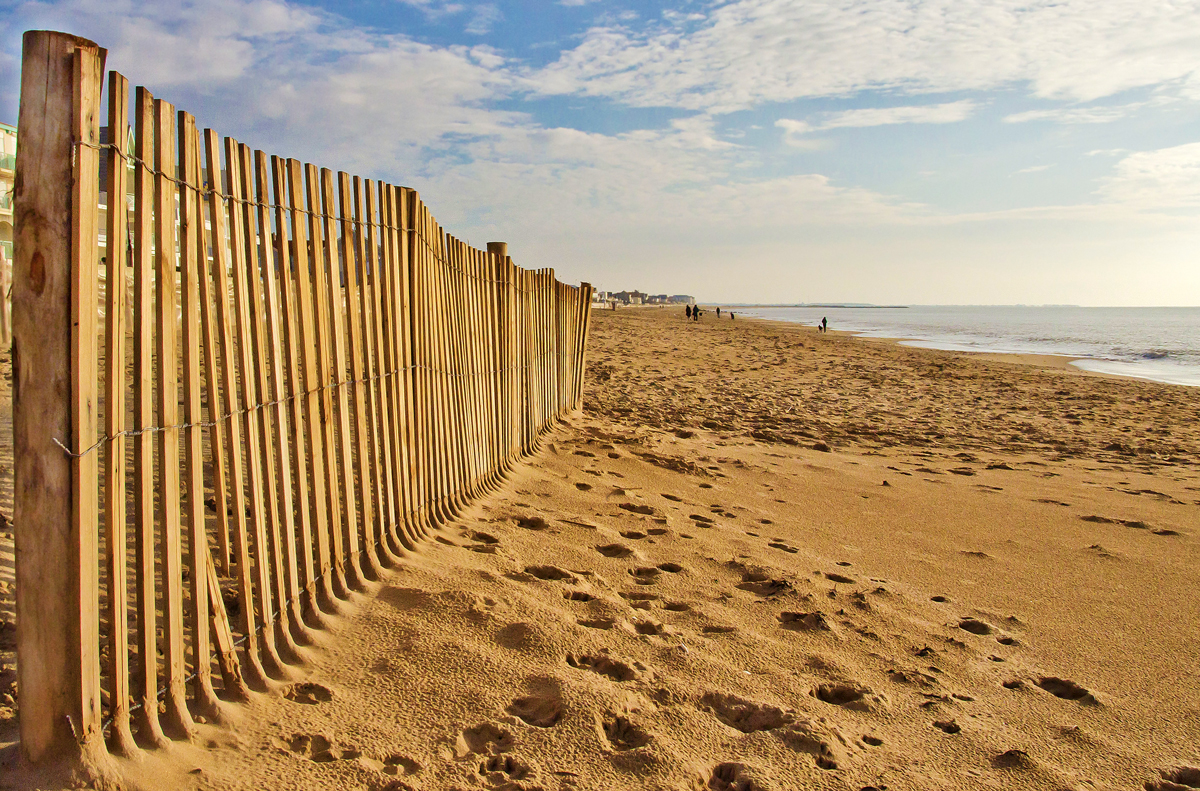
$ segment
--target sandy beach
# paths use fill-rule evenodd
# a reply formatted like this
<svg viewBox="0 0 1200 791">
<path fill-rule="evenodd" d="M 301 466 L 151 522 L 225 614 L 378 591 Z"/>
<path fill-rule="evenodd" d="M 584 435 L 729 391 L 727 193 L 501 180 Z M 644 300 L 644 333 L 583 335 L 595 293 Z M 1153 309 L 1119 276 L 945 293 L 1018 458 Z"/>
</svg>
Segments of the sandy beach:
<svg viewBox="0 0 1200 791">
<path fill-rule="evenodd" d="M 593 313 L 584 411 L 565 423 L 505 484 L 353 602 L 290 678 L 246 705 L 227 705 L 228 723 L 202 725 L 194 741 L 122 766 L 133 782 L 146 788 L 411 790 L 460 789 L 889 789 L 1187 789 L 1199 785 L 1200 741 L 1200 389 L 1091 375 L 1049 362 L 930 351 L 743 318 L 685 322 L 681 310 L 643 309 Z M 10 707 L 2 738 L 14 739 Z M 11 613 L 11 585 L 0 590 Z"/>
</svg>

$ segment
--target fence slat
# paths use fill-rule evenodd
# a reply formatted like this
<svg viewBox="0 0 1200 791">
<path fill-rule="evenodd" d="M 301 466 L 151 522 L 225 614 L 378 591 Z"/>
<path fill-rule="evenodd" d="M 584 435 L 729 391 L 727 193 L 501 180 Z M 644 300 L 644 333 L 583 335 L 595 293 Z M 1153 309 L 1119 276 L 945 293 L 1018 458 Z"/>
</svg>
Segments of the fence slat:
<svg viewBox="0 0 1200 791">
<path fill-rule="evenodd" d="M 322 427 L 322 397 L 325 381 L 318 346 L 318 332 L 314 311 L 319 315 L 319 307 L 315 306 L 314 271 L 319 280 L 321 242 L 320 201 L 316 167 L 309 165 L 302 167 L 297 161 L 292 167 L 295 177 L 293 188 L 303 188 L 306 223 L 297 230 L 296 243 L 295 294 L 300 330 L 304 397 L 306 401 L 305 420 L 311 473 L 310 486 L 311 505 L 314 515 L 315 558 L 317 577 L 317 601 L 321 609 L 329 613 L 337 613 L 331 568 L 326 460 Z"/>
<path fill-rule="evenodd" d="M 153 275 L 154 225 L 154 179 L 150 170 L 154 162 L 154 100 L 149 91 L 139 87 L 136 93 L 136 156 L 138 161 L 135 177 L 134 318 L 134 381 L 135 427 L 142 430 L 155 426 L 154 401 L 155 391 Z M 158 670 L 157 615 L 155 577 L 155 536 L 154 433 L 141 433 L 134 436 L 134 449 L 136 601 L 138 637 L 138 736 L 148 746 L 165 747 L 167 742 L 158 717 Z"/>
<path fill-rule="evenodd" d="M 372 490 L 372 471 L 369 465 L 366 431 L 366 392 L 370 384 L 364 364 L 362 329 L 359 319 L 362 313 L 361 294 L 361 279 L 365 266 L 362 253 L 364 249 L 358 186 L 345 172 L 338 172 L 339 213 L 343 246 L 343 266 L 345 289 L 345 318 L 349 349 L 349 380 L 344 397 L 353 399 L 354 448 L 352 473 L 348 473 L 354 484 L 353 495 L 357 501 L 360 519 L 361 543 L 356 532 L 351 548 L 359 586 L 365 585 L 367 576 L 378 580 L 380 568 L 374 545 L 373 510 L 371 506 Z M 349 456 L 350 443 L 347 424 L 346 448 Z M 366 569 L 362 563 L 360 553 L 366 554 Z"/>
<path fill-rule="evenodd" d="M 370 454 L 377 473 L 375 482 L 380 541 L 379 549 L 387 565 L 394 565 L 398 559 L 399 543 L 394 532 L 397 518 L 396 506 L 393 496 L 394 471 L 391 458 L 387 451 L 387 438 L 391 429 L 387 411 L 386 394 L 388 386 L 383 336 L 380 282 L 383 254 L 382 217 L 376 204 L 377 184 L 368 178 L 364 183 L 364 196 L 367 222 L 366 247 L 369 256 L 364 260 L 364 275 L 367 291 L 364 295 L 365 310 L 363 318 L 366 351 L 373 384 L 369 391 L 371 413 Z M 367 262 L 370 266 L 369 277 L 366 268 Z"/>
<path fill-rule="evenodd" d="M 204 499 L 203 419 L 201 369 L 202 361 L 200 335 L 201 318 L 199 281 L 204 269 L 202 262 L 207 253 L 204 240 L 200 169 L 199 135 L 193 116 L 184 112 L 179 113 L 179 173 L 183 186 L 181 190 L 181 231 L 180 254 L 184 420 L 189 426 L 184 436 L 187 500 L 186 504 L 191 606 L 189 629 L 192 648 L 192 695 L 198 713 L 209 718 L 219 718 L 221 714 L 211 679 L 211 654 L 207 568 L 209 556 Z"/>
<path fill-rule="evenodd" d="M 178 329 L 176 263 L 176 136 L 174 107 L 160 98 L 154 102 L 155 184 L 155 240 L 157 403 L 161 430 L 157 432 L 159 464 L 159 551 L 161 604 L 163 615 L 163 648 L 165 671 L 164 729 L 177 739 L 190 739 L 195 727 L 187 707 L 183 621 L 181 539 L 181 509 L 179 435 Z"/>
<path fill-rule="evenodd" d="M 129 758 L 137 753 L 130 726 L 129 632 L 128 617 L 126 474 L 125 442 L 127 377 L 126 368 L 128 229 L 127 205 L 128 173 L 126 166 L 129 88 L 127 79 L 110 71 L 108 124 L 110 148 L 107 153 L 106 299 L 105 376 L 105 430 L 109 440 L 106 453 L 105 486 L 105 509 L 109 635 L 109 682 L 112 752 Z"/>
<path fill-rule="evenodd" d="M 330 442 L 327 455 L 331 477 L 331 510 L 336 513 L 332 546 L 340 597 L 348 598 L 350 590 L 362 590 L 363 584 L 357 549 L 357 512 L 355 506 L 348 405 L 349 391 L 345 385 L 347 364 L 345 347 L 344 300 L 342 287 L 345 244 L 339 242 L 339 228 L 332 173 L 329 169 L 321 169 L 321 183 L 323 222 L 326 244 L 323 260 L 324 270 L 318 290 L 324 297 L 323 317 L 325 348 L 325 369 L 330 377 L 326 397 L 325 428 Z"/>
</svg>

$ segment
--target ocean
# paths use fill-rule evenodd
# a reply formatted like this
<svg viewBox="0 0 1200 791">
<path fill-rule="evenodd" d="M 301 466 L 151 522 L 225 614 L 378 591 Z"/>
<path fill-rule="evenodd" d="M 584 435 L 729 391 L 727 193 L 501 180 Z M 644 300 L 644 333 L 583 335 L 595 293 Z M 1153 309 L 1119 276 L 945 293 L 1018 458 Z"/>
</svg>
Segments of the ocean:
<svg viewBox="0 0 1200 791">
<path fill-rule="evenodd" d="M 830 328 L 860 335 L 901 339 L 903 345 L 956 351 L 1061 355 L 1081 358 L 1072 363 L 1082 369 L 1187 386 L 1200 386 L 1200 307 L 1166 307 L 1156 308 L 1047 306 L 914 306 L 897 308 L 831 307 L 734 307 L 735 312 L 755 317 L 814 325 L 827 316 Z"/>
</svg>

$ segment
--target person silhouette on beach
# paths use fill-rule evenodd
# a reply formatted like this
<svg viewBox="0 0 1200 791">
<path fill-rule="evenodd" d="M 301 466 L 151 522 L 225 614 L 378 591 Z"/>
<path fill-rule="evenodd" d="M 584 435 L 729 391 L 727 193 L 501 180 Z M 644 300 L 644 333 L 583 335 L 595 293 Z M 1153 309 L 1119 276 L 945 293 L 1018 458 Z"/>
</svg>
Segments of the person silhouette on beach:
<svg viewBox="0 0 1200 791">
<path fill-rule="evenodd" d="M 721 312 L 721 310 L 719 306 L 716 309 L 716 315 L 719 319 L 720 318 Z"/>
<path fill-rule="evenodd" d="M 821 332 L 827 332 L 827 317 L 823 317 L 821 323 Z"/>
<path fill-rule="evenodd" d="M 690 320 L 692 317 L 692 307 L 689 305 L 685 306 L 686 317 Z"/>
</svg>

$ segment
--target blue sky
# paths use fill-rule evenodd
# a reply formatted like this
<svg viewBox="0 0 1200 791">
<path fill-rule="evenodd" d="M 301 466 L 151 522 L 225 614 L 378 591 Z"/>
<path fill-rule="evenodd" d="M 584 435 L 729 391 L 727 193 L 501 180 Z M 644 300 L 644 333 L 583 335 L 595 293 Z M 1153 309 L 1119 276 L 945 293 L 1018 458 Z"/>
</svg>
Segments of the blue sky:
<svg viewBox="0 0 1200 791">
<path fill-rule="evenodd" d="M 110 50 L 109 65 L 197 116 L 199 123 L 268 151 L 418 188 L 446 229 L 477 244 L 503 238 L 524 267 L 554 266 L 561 278 L 611 288 L 694 294 L 705 300 L 1200 305 L 1200 3 L 1168 0 L 746 0 L 695 2 L 356 0 L 340 3 L 234 0 L 182 3 L 77 0 L 17 4 L 0 0 L 0 121 L 16 121 L 21 31 L 49 27 L 89 37 Z"/>
</svg>

